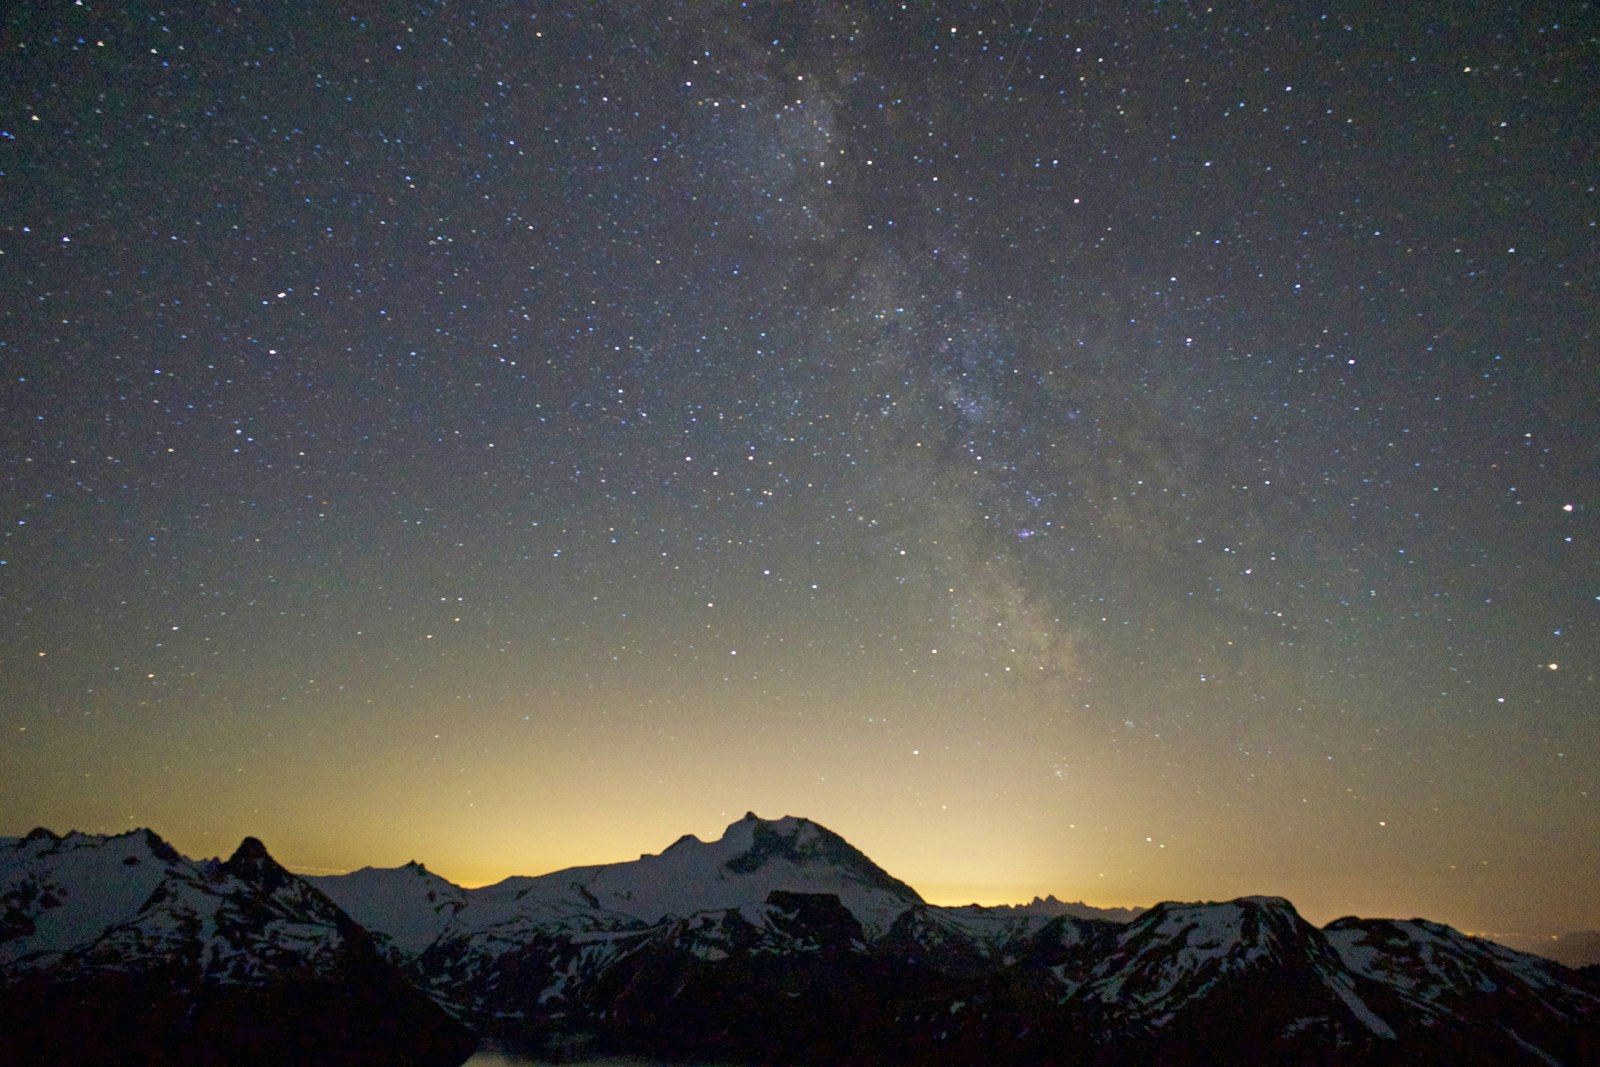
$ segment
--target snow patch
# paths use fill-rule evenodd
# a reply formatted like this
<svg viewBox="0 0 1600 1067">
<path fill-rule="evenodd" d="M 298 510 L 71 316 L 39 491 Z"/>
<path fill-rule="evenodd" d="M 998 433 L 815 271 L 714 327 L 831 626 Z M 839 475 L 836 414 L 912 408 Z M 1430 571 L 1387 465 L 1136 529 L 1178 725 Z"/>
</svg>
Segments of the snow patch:
<svg viewBox="0 0 1600 1067">
<path fill-rule="evenodd" d="M 1344 974 L 1330 974 L 1327 983 L 1351 1011 L 1370 1031 L 1379 1037 L 1389 1040 L 1395 1040 L 1397 1036 L 1391 1027 L 1380 1017 L 1355 993 L 1351 979 Z"/>
</svg>

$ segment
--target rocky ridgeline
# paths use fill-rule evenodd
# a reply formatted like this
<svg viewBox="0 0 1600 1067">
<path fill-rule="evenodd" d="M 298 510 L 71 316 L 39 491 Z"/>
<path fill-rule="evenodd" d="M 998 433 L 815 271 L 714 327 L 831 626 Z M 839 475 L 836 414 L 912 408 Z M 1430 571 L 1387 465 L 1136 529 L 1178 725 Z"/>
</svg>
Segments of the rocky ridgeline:
<svg viewBox="0 0 1600 1067">
<path fill-rule="evenodd" d="M 455 1065 L 470 1055 L 478 1040 L 429 998 L 377 947 L 371 935 L 316 889 L 278 865 L 258 840 L 247 838 L 229 860 L 196 862 L 182 857 L 151 831 L 142 830 L 114 837 L 37 831 L 0 849 L 0 1064 L 190 1064 L 202 1066 L 255 1063 Z"/>
<path fill-rule="evenodd" d="M 506 1047 L 552 1057 L 611 1051 L 691 1061 L 817 1064 L 1600 1063 L 1600 992 L 1591 976 L 1424 921 L 1342 919 L 1317 930 L 1281 898 L 1161 905 L 1136 914 L 1044 901 L 1013 908 L 935 908 L 832 832 L 805 819 L 761 820 L 750 814 L 713 843 L 685 837 L 660 854 L 465 890 L 415 864 L 312 879 L 290 875 L 250 838 L 228 862 L 185 860 L 146 831 L 111 838 L 38 832 L 0 845 L 0 1062 L 105 1062 L 460 1062 L 472 1047 L 455 1022 Z M 42 1046 L 59 1054 L 26 1059 Z"/>
</svg>

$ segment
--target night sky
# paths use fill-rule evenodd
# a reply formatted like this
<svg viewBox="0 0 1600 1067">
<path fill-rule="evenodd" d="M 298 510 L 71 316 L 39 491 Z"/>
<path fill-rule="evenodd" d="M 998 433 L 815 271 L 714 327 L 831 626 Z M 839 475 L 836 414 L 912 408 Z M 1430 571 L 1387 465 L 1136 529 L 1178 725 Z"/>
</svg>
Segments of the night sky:
<svg viewBox="0 0 1600 1067">
<path fill-rule="evenodd" d="M 417 860 L 466 885 L 658 851 L 687 831 L 711 838 L 746 811 L 817 819 L 937 903 L 1020 901 L 1044 893 L 1106 905 L 1282 893 L 1308 917 L 1419 915 L 1508 938 L 1600 926 L 1600 104 L 1600 14 L 1592 4 L 759 4 L 707 3 L 231 6 L 48 1 L 6 7 L 0 98 L 0 832 L 155 829 L 189 855 L 225 854 L 252 833 L 295 869 L 318 872 Z"/>
</svg>

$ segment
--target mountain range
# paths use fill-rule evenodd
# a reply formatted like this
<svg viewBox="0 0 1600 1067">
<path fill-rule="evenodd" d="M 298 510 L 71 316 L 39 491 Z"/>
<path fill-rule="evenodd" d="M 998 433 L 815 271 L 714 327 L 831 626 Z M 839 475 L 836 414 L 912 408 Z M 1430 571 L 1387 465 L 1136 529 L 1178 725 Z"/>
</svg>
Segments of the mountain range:
<svg viewBox="0 0 1600 1067">
<path fill-rule="evenodd" d="M 659 854 L 464 889 L 416 864 L 332 876 L 296 877 L 248 838 L 229 860 L 187 860 L 146 829 L 112 837 L 39 831 L 0 842 L 0 1063 L 461 1063 L 479 1040 L 556 1060 L 595 1053 L 628 1053 L 682 1061 L 823 1064 L 1600 1063 L 1600 975 L 1481 940 L 1430 921 L 1344 918 L 1316 929 L 1282 898 L 1264 897 L 1108 911 L 1049 898 L 1014 907 L 935 907 L 830 830 L 803 818 L 763 820 L 750 813 L 711 843 L 686 835 Z"/>
<path fill-rule="evenodd" d="M 260 841 L 247 837 L 228 860 L 188 860 L 148 829 L 111 837 L 73 833 L 62 837 L 43 829 L 0 843 L 0 1064 L 194 1064 L 287 1063 L 444 1065 L 462 1062 L 478 1044 L 471 1032 L 423 994 L 363 929 L 323 894 L 273 861 Z"/>
</svg>

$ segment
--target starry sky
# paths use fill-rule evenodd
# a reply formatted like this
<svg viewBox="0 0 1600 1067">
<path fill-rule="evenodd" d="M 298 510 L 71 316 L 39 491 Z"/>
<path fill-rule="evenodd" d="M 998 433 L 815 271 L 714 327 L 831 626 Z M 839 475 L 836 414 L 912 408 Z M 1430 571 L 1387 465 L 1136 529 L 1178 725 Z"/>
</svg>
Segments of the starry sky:
<svg viewBox="0 0 1600 1067">
<path fill-rule="evenodd" d="M 1282 893 L 1308 917 L 1419 915 L 1511 939 L 1600 925 L 1600 255 L 1600 19 L 1593 4 L 754 3 L 191 5 L 48 1 L 6 8 L 0 105 L 0 832 L 155 829 L 191 855 L 226 854 L 248 832 L 296 869 L 318 872 L 417 860 L 465 885 L 658 851 L 686 831 L 712 838 L 747 810 L 822 821 L 935 902 L 1008 902 L 1046 893 L 1106 905 Z"/>
</svg>

